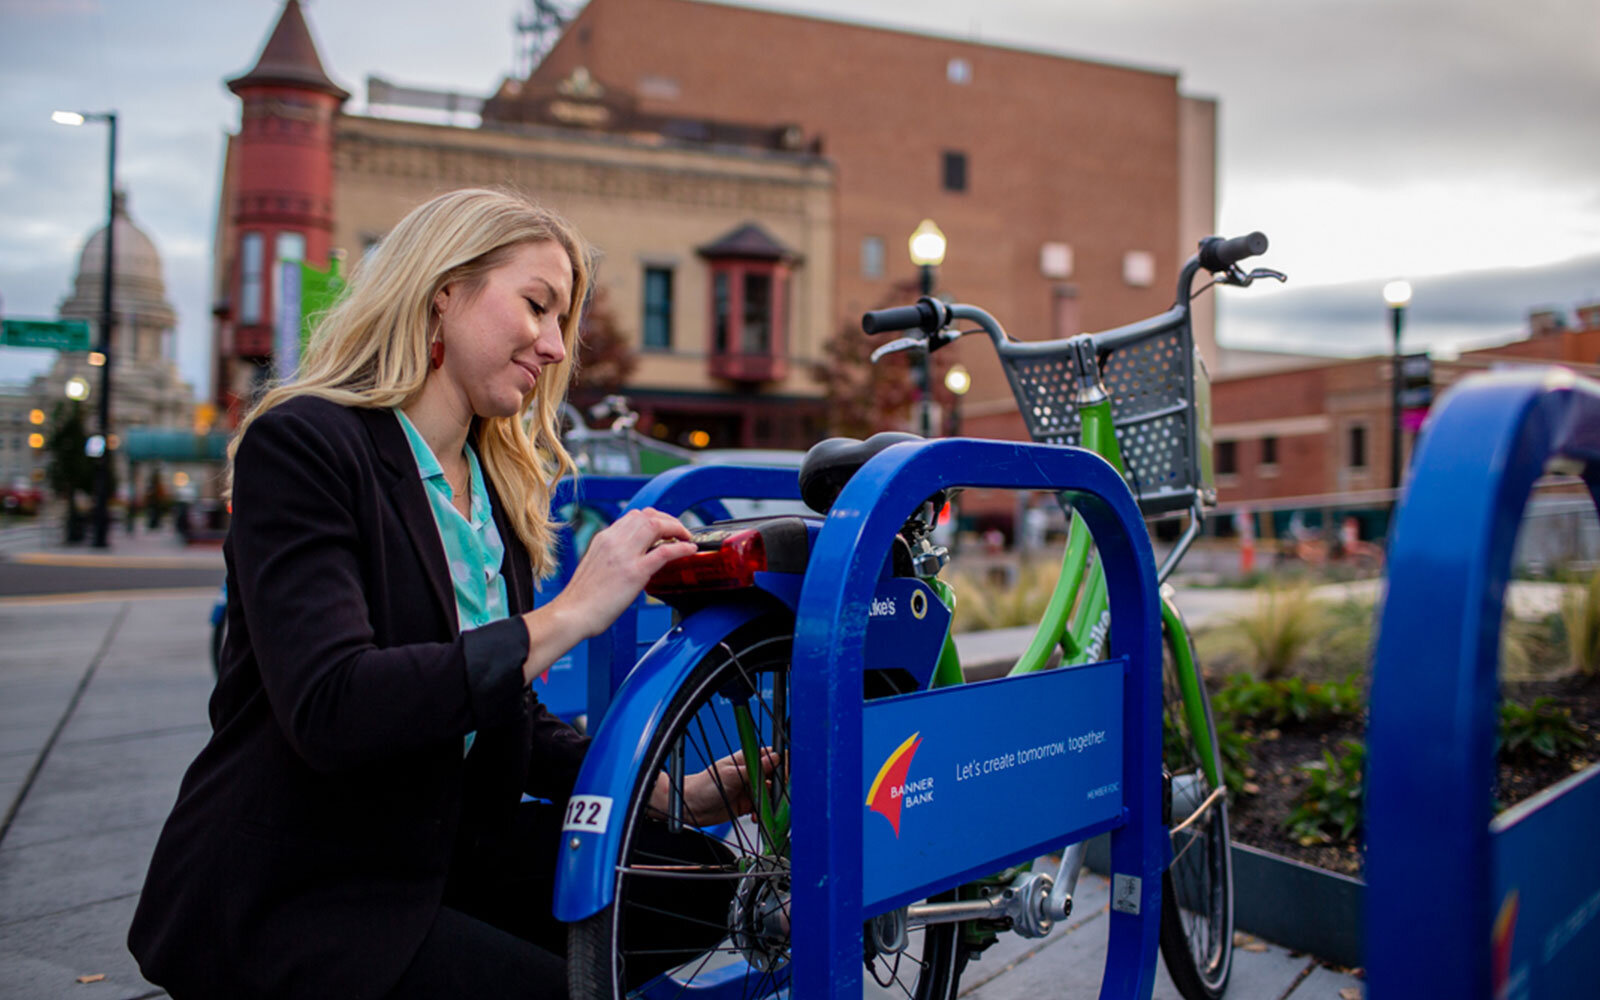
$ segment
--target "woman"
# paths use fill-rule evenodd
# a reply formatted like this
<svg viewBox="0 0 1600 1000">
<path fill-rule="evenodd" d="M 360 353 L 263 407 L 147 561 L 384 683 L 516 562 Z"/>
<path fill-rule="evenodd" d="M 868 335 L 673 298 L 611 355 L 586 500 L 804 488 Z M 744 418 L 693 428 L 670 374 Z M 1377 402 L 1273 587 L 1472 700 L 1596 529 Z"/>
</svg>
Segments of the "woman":
<svg viewBox="0 0 1600 1000">
<path fill-rule="evenodd" d="M 680 522 L 658 511 L 633 512 L 597 536 L 563 592 L 534 611 L 533 581 L 553 568 L 550 484 L 573 467 L 554 430 L 590 281 L 589 252 L 571 225 L 511 194 L 467 189 L 436 198 L 407 215 L 369 258 L 306 352 L 299 381 L 269 391 L 242 425 L 233 450 L 233 522 L 226 545 L 229 632 L 210 712 L 214 735 L 189 770 L 157 846 L 128 941 L 146 976 L 176 997 L 298 997 L 565 996 L 561 929 L 548 915 L 559 816 L 587 742 L 537 704 L 528 684 L 571 647 L 609 626 L 662 564 L 695 550 Z M 695 777 L 685 796 L 708 817 L 718 782 L 742 787 L 742 764 L 732 758 Z M 726 899 L 686 903 L 720 919 Z M 549 804 L 519 806 L 524 792 Z"/>
</svg>

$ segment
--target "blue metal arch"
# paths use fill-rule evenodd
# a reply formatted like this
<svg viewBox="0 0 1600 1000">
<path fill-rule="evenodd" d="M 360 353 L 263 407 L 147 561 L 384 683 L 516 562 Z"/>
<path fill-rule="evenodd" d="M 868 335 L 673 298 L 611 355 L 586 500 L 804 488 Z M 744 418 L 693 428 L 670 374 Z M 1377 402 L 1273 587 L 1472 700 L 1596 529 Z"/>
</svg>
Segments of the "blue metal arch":
<svg viewBox="0 0 1600 1000">
<path fill-rule="evenodd" d="M 862 739 L 862 654 L 870 599 L 894 533 L 917 504 L 941 489 L 958 486 L 1066 490 L 1093 533 L 1106 564 L 1114 647 L 1128 654 L 1132 668 L 1123 713 L 1126 823 L 1112 833 L 1112 871 L 1141 877 L 1141 916 L 1111 913 L 1110 942 L 1101 996 L 1149 997 L 1153 987 L 1159 916 L 1160 882 L 1169 852 L 1160 820 L 1160 651 L 1158 598 L 1153 556 L 1139 511 L 1125 482 L 1105 460 L 1082 449 L 966 439 L 900 444 L 876 456 L 851 479 L 829 512 L 801 592 L 791 677 L 794 756 L 808 763 L 793 776 L 793 960 L 795 996 L 857 1000 L 861 991 Z"/>
<path fill-rule="evenodd" d="M 729 499 L 800 500 L 797 471 L 790 468 L 761 466 L 710 465 L 674 467 L 653 477 L 634 493 L 624 512 L 649 507 L 677 516 L 691 509 L 705 510 L 709 517 L 727 517 L 719 501 Z M 607 631 L 589 642 L 590 666 L 588 717 L 591 730 L 603 719 L 614 693 L 637 661 L 639 608 L 642 599 L 624 612 Z M 609 670 L 599 668 L 609 663 Z"/>
<path fill-rule="evenodd" d="M 1436 996 L 1487 999 L 1491 993 L 1494 839 L 1491 828 L 1498 698 L 1498 655 L 1504 600 L 1518 525 L 1533 486 L 1553 455 L 1579 461 L 1592 497 L 1600 504 L 1600 386 L 1556 369 L 1491 375 L 1463 382 L 1442 401 L 1424 432 L 1391 539 L 1388 583 L 1376 649 L 1367 746 L 1366 963 L 1369 997 Z M 1557 858 L 1547 858 L 1549 879 L 1568 877 Z"/>
</svg>

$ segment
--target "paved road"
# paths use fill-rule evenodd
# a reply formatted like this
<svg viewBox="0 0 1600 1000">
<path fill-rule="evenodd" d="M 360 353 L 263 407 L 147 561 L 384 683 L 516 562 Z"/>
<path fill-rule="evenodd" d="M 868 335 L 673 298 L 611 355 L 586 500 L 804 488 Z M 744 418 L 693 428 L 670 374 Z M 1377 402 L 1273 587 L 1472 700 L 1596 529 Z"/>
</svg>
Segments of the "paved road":
<svg viewBox="0 0 1600 1000">
<path fill-rule="evenodd" d="M 220 548 L 183 546 L 171 531 L 128 533 L 120 527 L 111 533 L 109 549 L 96 549 L 88 545 L 66 546 L 60 543 L 58 527 L 47 523 L 31 523 L 0 530 L 0 601 L 27 596 L 77 594 L 91 595 L 138 590 L 216 590 L 223 577 L 223 561 Z"/>
<path fill-rule="evenodd" d="M 145 590 L 217 590 L 223 578 L 222 566 L 195 568 L 171 565 L 113 566 L 57 561 L 25 557 L 21 559 L 0 560 L 0 599 L 37 595 L 102 594 L 107 592 Z"/>
</svg>

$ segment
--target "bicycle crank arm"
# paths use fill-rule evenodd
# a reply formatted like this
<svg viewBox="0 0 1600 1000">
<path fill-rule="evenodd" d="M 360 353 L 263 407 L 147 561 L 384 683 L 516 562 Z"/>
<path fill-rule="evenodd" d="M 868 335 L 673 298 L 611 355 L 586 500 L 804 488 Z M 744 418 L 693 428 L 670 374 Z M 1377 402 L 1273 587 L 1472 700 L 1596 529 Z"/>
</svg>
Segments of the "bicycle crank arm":
<svg viewBox="0 0 1600 1000">
<path fill-rule="evenodd" d="M 1049 933 L 1053 920 L 1045 913 L 1046 899 L 1054 880 L 1044 873 L 1030 873 L 1019 878 L 1013 885 L 978 900 L 913 905 L 907 908 L 907 927 L 914 927 L 974 920 L 1009 919 L 1013 928 L 1020 936 L 1032 938 L 1042 937 Z"/>
<path fill-rule="evenodd" d="M 1086 841 L 1070 845 L 1063 853 L 1061 863 L 1049 894 L 1044 905 L 1044 913 L 1050 921 L 1065 920 L 1072 912 L 1073 896 L 1086 853 Z"/>
</svg>

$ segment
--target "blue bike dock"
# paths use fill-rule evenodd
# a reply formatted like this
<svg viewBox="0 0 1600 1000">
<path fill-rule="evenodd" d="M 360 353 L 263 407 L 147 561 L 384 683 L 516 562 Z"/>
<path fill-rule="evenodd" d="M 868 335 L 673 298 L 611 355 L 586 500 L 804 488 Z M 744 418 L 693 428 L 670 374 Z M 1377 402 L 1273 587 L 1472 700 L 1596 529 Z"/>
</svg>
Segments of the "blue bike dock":
<svg viewBox="0 0 1600 1000">
<path fill-rule="evenodd" d="M 545 674 L 535 680 L 533 687 L 541 702 L 555 714 L 569 722 L 588 711 L 590 665 L 592 644 L 585 641 L 557 660 Z M 647 476 L 585 476 L 562 478 L 553 493 L 551 507 L 554 512 L 571 506 L 594 511 L 608 524 L 619 516 L 635 493 L 651 479 Z M 542 582 L 535 595 L 535 606 L 542 606 L 559 593 L 576 569 L 582 542 L 569 525 L 560 531 L 558 570 L 553 579 Z M 638 622 L 641 635 L 649 633 L 649 641 L 660 635 L 670 622 L 670 614 Z"/>
<path fill-rule="evenodd" d="M 859 1000 L 862 987 L 863 919 L 1109 829 L 1114 900 L 1101 997 L 1149 997 L 1153 988 L 1162 875 L 1171 853 L 1161 818 L 1159 610 L 1152 554 L 1142 518 L 1125 483 L 1110 465 L 1088 451 L 1044 445 L 949 439 L 897 445 L 874 457 L 847 483 L 822 528 L 799 598 L 793 651 L 792 694 L 793 909 L 792 996 Z M 1097 664 L 862 702 L 864 655 L 873 596 L 893 537 L 908 514 L 929 496 L 951 487 L 1066 490 L 1104 557 L 1112 617 L 1110 644 L 1122 655 Z"/>
<path fill-rule="evenodd" d="M 1375 1000 L 1429 996 L 1465 1000 L 1595 996 L 1600 978 L 1600 856 L 1594 831 L 1600 823 L 1600 765 L 1588 769 L 1499 815 L 1494 815 L 1500 636 L 1516 531 L 1533 486 L 1550 468 L 1579 476 L 1600 505 L 1600 386 L 1558 369 L 1489 375 L 1464 382 L 1443 399 L 1424 432 L 1391 541 L 1389 578 L 1375 660 L 1368 732 L 1366 966 L 1369 997 Z"/>
<path fill-rule="evenodd" d="M 677 516 L 693 510 L 707 522 L 727 518 L 722 499 L 800 500 L 799 487 L 794 469 L 776 467 L 720 465 L 692 466 L 675 467 L 647 480 L 630 494 L 624 511 L 650 507 Z M 605 715 L 614 694 L 643 653 L 670 625 L 671 609 L 661 605 L 650 605 L 642 594 L 606 632 L 587 643 L 590 665 L 607 664 L 607 669 L 590 669 L 587 696 L 589 725 L 593 729 Z"/>
</svg>

